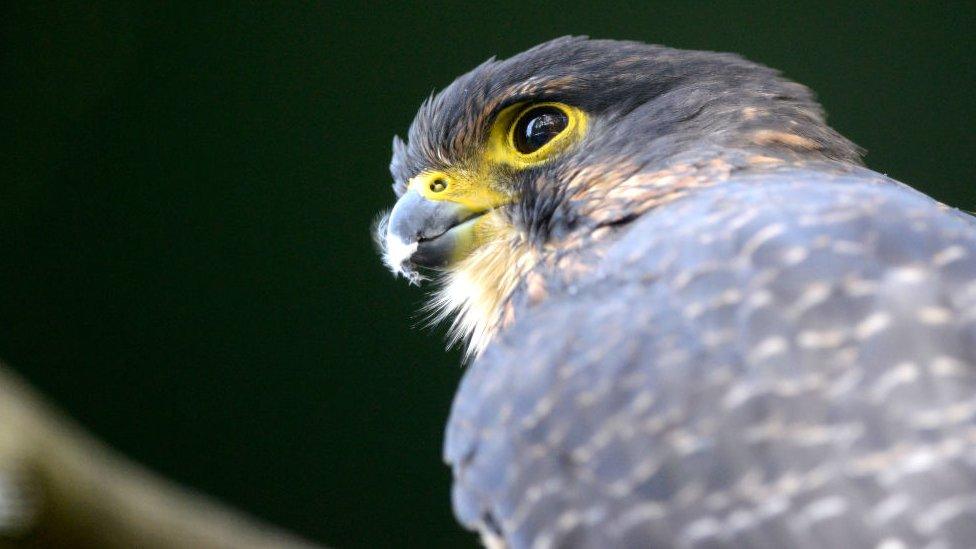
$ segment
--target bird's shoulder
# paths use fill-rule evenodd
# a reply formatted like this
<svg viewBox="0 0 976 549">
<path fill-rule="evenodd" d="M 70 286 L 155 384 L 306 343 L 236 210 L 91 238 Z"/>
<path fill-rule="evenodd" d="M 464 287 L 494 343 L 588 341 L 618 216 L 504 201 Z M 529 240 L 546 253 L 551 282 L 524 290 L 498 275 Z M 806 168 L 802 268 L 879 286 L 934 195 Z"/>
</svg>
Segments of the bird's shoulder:
<svg viewBox="0 0 976 549">
<path fill-rule="evenodd" d="M 946 445 L 960 451 L 976 449 L 971 430 L 976 424 L 976 313 L 976 226 L 970 218 L 882 175 L 859 169 L 838 172 L 796 169 L 738 176 L 719 186 L 702 189 L 644 215 L 607 241 L 586 275 L 562 286 L 552 283 L 547 301 L 519 312 L 517 319 L 467 372 L 455 399 L 444 454 L 455 470 L 454 506 L 462 522 L 530 543 L 542 539 L 626 546 L 629 540 L 749 542 L 749 537 L 788 544 L 797 528 L 815 529 L 828 542 L 868 544 L 889 533 L 916 542 L 925 539 L 924 525 L 863 525 L 865 506 L 880 505 L 882 496 L 903 495 L 904 506 L 891 510 L 892 521 L 963 496 L 975 477 Z M 922 458 L 939 462 L 883 480 L 882 469 L 905 467 Z M 952 482 L 959 486 L 938 491 L 924 491 L 914 483 Z M 860 458 L 863 469 L 838 472 Z"/>
</svg>

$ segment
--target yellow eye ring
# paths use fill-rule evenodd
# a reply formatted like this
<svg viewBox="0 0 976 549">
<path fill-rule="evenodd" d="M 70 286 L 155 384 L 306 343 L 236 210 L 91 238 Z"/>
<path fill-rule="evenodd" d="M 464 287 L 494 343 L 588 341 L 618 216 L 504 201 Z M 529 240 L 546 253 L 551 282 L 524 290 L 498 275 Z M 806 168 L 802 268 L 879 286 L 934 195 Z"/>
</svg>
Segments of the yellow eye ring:
<svg viewBox="0 0 976 549">
<path fill-rule="evenodd" d="M 497 116 L 489 138 L 489 159 L 501 163 L 520 169 L 540 164 L 549 160 L 583 135 L 587 122 L 585 113 L 576 107 L 558 102 L 520 103 L 506 108 Z"/>
</svg>

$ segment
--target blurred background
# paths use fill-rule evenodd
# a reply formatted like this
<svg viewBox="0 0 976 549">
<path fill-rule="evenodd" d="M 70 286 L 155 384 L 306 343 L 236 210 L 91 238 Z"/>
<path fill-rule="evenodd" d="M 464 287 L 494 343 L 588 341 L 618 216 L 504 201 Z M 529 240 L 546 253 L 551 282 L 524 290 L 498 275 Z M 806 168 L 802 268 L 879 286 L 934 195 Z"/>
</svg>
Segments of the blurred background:
<svg viewBox="0 0 976 549">
<path fill-rule="evenodd" d="M 326 3 L 236 2 L 196 6 L 102 3 L 3 3 L 0 21 L 0 356 L 59 406 L 120 452 L 173 479 L 318 541 L 342 547 L 474 545 L 474 538 L 455 525 L 449 507 L 449 473 L 440 460 L 442 432 L 461 369 L 457 351 L 443 352 L 443 328 L 423 328 L 417 310 L 424 293 L 390 277 L 375 255 L 368 230 L 374 216 L 393 201 L 387 169 L 392 135 L 404 132 L 425 96 L 492 55 L 505 57 L 564 33 L 631 39 L 691 49 L 734 51 L 779 69 L 818 92 L 834 127 L 867 149 L 867 164 L 959 208 L 975 210 L 976 3 L 886 3 L 882 10 L 850 5 L 674 2 L 588 8 L 589 1 L 546 6 L 497 1 L 480 5 L 439 4 L 332 7 Z"/>
</svg>

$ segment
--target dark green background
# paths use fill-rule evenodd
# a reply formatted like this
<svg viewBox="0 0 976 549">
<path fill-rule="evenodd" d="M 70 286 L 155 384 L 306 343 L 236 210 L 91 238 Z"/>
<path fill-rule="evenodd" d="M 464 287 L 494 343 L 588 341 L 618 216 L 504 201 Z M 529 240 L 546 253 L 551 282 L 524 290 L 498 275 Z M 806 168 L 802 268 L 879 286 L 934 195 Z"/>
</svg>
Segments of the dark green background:
<svg viewBox="0 0 976 549">
<path fill-rule="evenodd" d="M 818 91 L 835 127 L 868 149 L 868 164 L 962 209 L 976 209 L 974 162 L 976 11 L 973 4 L 889 4 L 880 9 L 811 5 L 673 3 L 586 9 L 585 2 L 545 6 L 492 2 L 480 6 L 379 4 L 338 9 L 323 4 L 229 3 L 220 8 L 108 4 L 47 5 L 4 3 L 0 41 L 3 135 L 0 201 L 0 355 L 82 423 L 124 453 L 175 479 L 313 538 L 340 546 L 472 544 L 473 539 L 454 525 L 449 506 L 449 473 L 440 460 L 441 435 L 460 372 L 457 353 L 443 353 L 442 329 L 415 329 L 421 292 L 391 278 L 376 258 L 367 229 L 375 213 L 392 203 L 387 168 L 391 136 L 404 132 L 422 98 L 491 55 L 508 56 L 546 39 L 569 33 L 635 39 L 687 48 L 735 51 L 783 70 Z"/>
</svg>

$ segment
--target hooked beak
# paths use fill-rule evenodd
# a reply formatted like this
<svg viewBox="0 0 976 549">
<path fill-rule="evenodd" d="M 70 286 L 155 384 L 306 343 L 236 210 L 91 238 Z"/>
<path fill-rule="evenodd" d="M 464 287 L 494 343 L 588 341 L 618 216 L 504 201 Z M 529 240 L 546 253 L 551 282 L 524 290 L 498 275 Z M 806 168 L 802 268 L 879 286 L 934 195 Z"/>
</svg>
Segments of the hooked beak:
<svg viewBox="0 0 976 549">
<path fill-rule="evenodd" d="M 487 210 L 473 210 L 458 203 L 445 200 L 429 200 L 412 188 L 398 200 L 389 217 L 386 235 L 386 261 L 393 270 L 415 281 L 419 279 L 418 268 L 443 268 L 464 257 L 470 250 L 474 242 L 474 224 Z"/>
</svg>

